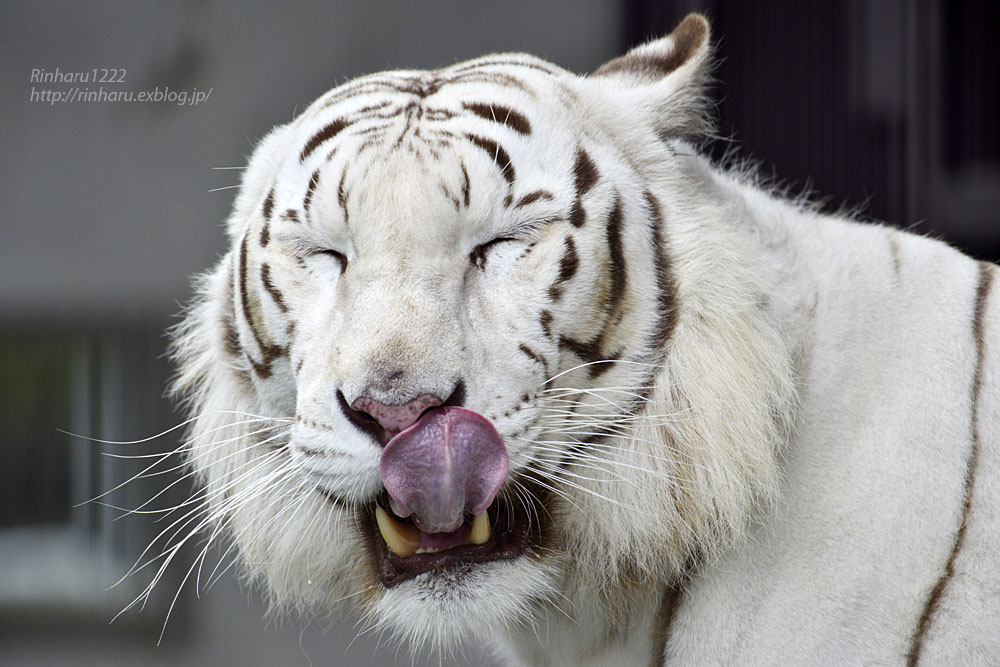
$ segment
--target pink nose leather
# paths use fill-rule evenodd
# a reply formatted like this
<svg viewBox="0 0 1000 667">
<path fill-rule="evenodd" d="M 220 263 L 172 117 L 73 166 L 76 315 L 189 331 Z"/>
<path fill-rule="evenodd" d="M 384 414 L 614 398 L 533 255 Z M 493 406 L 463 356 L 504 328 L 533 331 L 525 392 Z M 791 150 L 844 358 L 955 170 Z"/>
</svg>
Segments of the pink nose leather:
<svg viewBox="0 0 1000 667">
<path fill-rule="evenodd" d="M 430 409 L 415 423 L 391 439 L 383 450 L 380 467 L 382 481 L 391 498 L 392 511 L 402 517 L 411 517 L 419 529 L 427 533 L 445 533 L 454 531 L 463 525 L 467 514 L 480 514 L 489 507 L 506 476 L 508 469 L 508 457 L 502 440 L 489 420 L 475 412 L 456 407 Z"/>
<path fill-rule="evenodd" d="M 405 404 L 397 406 L 384 404 L 376 400 L 366 397 L 360 397 L 354 401 L 351 407 L 357 411 L 365 412 L 375 419 L 390 436 L 394 435 L 407 428 L 417 421 L 421 414 L 428 408 L 442 404 L 442 400 L 428 392 Z"/>
</svg>

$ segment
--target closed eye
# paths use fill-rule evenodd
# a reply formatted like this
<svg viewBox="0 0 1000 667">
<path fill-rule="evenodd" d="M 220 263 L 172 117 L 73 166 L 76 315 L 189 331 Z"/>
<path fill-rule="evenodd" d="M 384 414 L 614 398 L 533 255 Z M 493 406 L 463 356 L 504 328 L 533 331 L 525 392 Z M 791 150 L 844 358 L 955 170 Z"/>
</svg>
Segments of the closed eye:
<svg viewBox="0 0 1000 667">
<path fill-rule="evenodd" d="M 481 269 L 485 269 L 488 252 L 495 246 L 507 242 L 519 240 L 511 237 L 498 237 L 486 243 L 478 245 L 469 255 L 471 263 Z"/>
<path fill-rule="evenodd" d="M 323 256 L 335 260 L 340 266 L 340 270 L 342 274 L 346 269 L 347 263 L 347 258 L 343 253 L 327 248 L 314 248 L 309 251 L 309 256 Z"/>
</svg>

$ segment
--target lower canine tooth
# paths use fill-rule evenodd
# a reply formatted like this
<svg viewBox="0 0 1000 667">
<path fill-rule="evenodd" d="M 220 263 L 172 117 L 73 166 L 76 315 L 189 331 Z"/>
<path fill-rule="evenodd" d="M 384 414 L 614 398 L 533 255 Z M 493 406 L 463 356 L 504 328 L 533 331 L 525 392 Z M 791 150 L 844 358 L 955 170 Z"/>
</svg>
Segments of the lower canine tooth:
<svg viewBox="0 0 1000 667">
<path fill-rule="evenodd" d="M 483 544 L 489 540 L 491 533 L 490 525 L 486 510 L 474 517 L 469 535 L 467 539 L 467 543 L 479 545 Z"/>
<path fill-rule="evenodd" d="M 416 528 L 398 523 L 387 514 L 381 507 L 376 505 L 375 514 L 379 530 L 390 551 L 400 557 L 408 557 L 414 554 L 419 543 L 419 533 Z"/>
</svg>

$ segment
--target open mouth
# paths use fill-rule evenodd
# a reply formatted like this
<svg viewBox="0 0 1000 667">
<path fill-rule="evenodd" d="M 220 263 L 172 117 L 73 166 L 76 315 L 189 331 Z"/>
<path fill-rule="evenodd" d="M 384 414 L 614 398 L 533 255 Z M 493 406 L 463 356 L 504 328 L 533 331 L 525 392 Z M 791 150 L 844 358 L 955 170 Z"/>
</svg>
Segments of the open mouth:
<svg viewBox="0 0 1000 667">
<path fill-rule="evenodd" d="M 358 399 L 352 408 L 338 391 L 343 412 L 360 428 L 366 428 L 384 446 L 379 465 L 384 491 L 378 499 L 361 512 L 359 517 L 362 530 L 371 535 L 379 581 L 388 589 L 424 573 L 465 568 L 487 562 L 515 559 L 523 555 L 532 539 L 536 545 L 542 534 L 537 519 L 541 505 L 533 493 L 518 494 L 518 502 L 510 503 L 499 491 L 508 473 L 508 458 L 502 438 L 486 417 L 460 406 L 438 401 L 427 408 L 427 401 L 415 400 L 404 406 L 387 406 L 371 399 Z"/>
<path fill-rule="evenodd" d="M 374 546 L 377 571 L 382 584 L 389 588 L 423 573 L 494 561 L 514 559 L 524 554 L 532 534 L 538 534 L 538 522 L 530 521 L 525 507 L 516 508 L 498 496 L 488 509 L 473 517 L 469 517 L 458 529 L 449 533 L 427 533 L 419 529 L 411 520 L 398 517 L 389 508 L 384 499 L 373 506 L 368 524 L 374 534 Z"/>
</svg>

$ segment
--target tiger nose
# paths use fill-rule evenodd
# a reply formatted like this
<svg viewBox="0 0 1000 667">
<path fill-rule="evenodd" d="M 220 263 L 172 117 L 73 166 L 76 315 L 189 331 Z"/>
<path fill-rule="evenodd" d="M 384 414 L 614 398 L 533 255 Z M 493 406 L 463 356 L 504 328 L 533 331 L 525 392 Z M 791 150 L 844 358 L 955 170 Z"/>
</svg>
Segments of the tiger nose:
<svg viewBox="0 0 1000 667">
<path fill-rule="evenodd" d="M 390 438 L 414 424 L 427 409 L 444 404 L 443 400 L 433 394 L 425 393 L 402 405 L 395 405 L 385 404 L 372 398 L 364 396 L 357 398 L 351 405 L 353 410 L 366 413 L 377 421 Z"/>
</svg>

